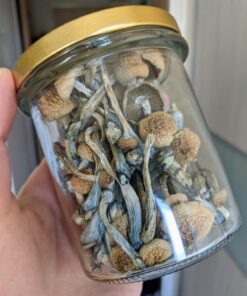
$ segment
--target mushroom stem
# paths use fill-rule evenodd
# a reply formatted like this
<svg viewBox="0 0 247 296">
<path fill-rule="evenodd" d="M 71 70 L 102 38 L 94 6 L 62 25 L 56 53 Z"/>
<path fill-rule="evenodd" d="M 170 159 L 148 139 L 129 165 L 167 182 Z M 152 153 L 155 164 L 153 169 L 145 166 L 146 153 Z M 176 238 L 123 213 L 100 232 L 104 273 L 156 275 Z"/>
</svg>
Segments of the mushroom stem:
<svg viewBox="0 0 247 296">
<path fill-rule="evenodd" d="M 112 237 L 117 244 L 123 249 L 132 261 L 136 268 L 141 268 L 145 267 L 145 266 L 141 259 L 139 255 L 135 250 L 123 236 L 112 226 L 108 220 L 107 213 L 108 208 L 111 203 L 112 203 L 114 199 L 113 195 L 111 191 L 103 191 L 101 195 L 100 207 L 99 208 L 100 217 L 105 227 L 108 232 Z"/>
<path fill-rule="evenodd" d="M 76 148 L 76 139 L 79 133 L 86 125 L 88 121 L 88 120 L 92 115 L 99 104 L 102 100 L 104 98 L 105 94 L 104 86 L 102 85 L 92 96 L 83 108 L 79 119 L 74 123 L 70 124 L 66 137 L 68 140 L 69 144 L 67 147 L 66 152 L 69 159 L 71 161 L 75 158 L 77 153 Z"/>
<path fill-rule="evenodd" d="M 140 139 L 129 125 L 124 116 L 122 112 L 118 102 L 111 85 L 110 81 L 109 81 L 106 69 L 104 63 L 102 63 L 101 66 L 102 76 L 106 92 L 111 102 L 111 104 L 116 113 L 123 128 L 125 136 L 128 137 L 132 137 L 138 140 L 139 143 L 141 143 Z"/>
<path fill-rule="evenodd" d="M 95 175 L 88 175 L 81 172 L 70 163 L 65 156 L 64 147 L 62 147 L 60 143 L 56 142 L 54 144 L 54 151 L 57 157 L 70 172 L 79 177 L 88 181 L 95 181 L 97 180 L 97 176 Z"/>
<path fill-rule="evenodd" d="M 119 148 L 114 145 L 110 143 L 111 150 L 112 152 L 116 170 L 117 175 L 119 180 L 121 184 L 124 184 L 129 181 L 131 175 L 131 171 L 129 166 L 126 161 L 125 157 L 123 153 Z"/>
<path fill-rule="evenodd" d="M 100 128 L 101 136 L 100 140 L 103 141 L 105 138 L 104 127 L 103 129 L 104 125 L 104 117 L 100 114 L 96 112 L 95 111 L 92 115 L 92 117 L 96 120 L 98 125 Z"/>
<path fill-rule="evenodd" d="M 80 240 L 81 244 L 86 248 L 92 247 L 95 243 L 100 242 L 103 236 L 104 232 L 104 227 L 102 223 L 98 212 L 95 212 L 95 213 L 81 235 Z"/>
<path fill-rule="evenodd" d="M 111 222 L 118 217 L 123 215 L 125 211 L 123 205 L 123 204 L 118 201 L 115 200 L 110 206 L 108 211 L 108 215 L 109 219 Z M 114 190 L 115 195 L 115 197 L 117 193 Z"/>
<path fill-rule="evenodd" d="M 173 150 L 169 147 L 161 151 L 155 156 L 153 161 L 149 164 L 150 173 L 152 180 L 154 180 L 160 175 L 164 172 L 168 171 L 167 170 L 172 164 L 174 160 L 174 155 Z"/>
<path fill-rule="evenodd" d="M 120 122 L 119 122 L 118 118 L 114 113 L 110 112 L 107 117 L 104 124 L 105 134 L 109 143 L 115 144 L 122 135 L 122 131 Z"/>
<path fill-rule="evenodd" d="M 142 242 L 140 236 L 141 231 L 142 227 L 142 216 L 140 202 L 138 197 L 132 186 L 128 183 L 127 184 L 121 185 L 120 184 L 122 194 L 124 199 L 127 210 L 130 228 L 129 229 L 129 239 L 132 246 L 136 249 L 138 249 L 142 244 Z"/>
<path fill-rule="evenodd" d="M 188 185 L 181 184 L 177 178 L 173 176 L 169 176 L 168 178 L 168 182 L 167 182 L 170 194 L 182 193 L 188 196 L 189 197 L 193 197 L 194 195 L 194 193 L 191 187 L 187 186 Z"/>
<path fill-rule="evenodd" d="M 149 164 L 150 150 L 155 140 L 155 136 L 153 134 L 149 134 L 146 139 L 144 149 L 144 156 L 143 173 L 143 177 L 144 185 L 146 192 L 147 196 L 145 212 L 145 220 L 142 232 L 142 236 L 141 236 L 144 243 L 147 243 L 152 240 L 155 234 L 156 222 L 156 208 L 155 199 L 152 188 L 150 175 L 149 172 L 148 166 Z"/>
<path fill-rule="evenodd" d="M 89 211 L 93 211 L 92 212 L 96 210 L 98 206 L 100 198 L 101 189 L 98 181 L 99 179 L 99 174 L 98 174 L 96 182 L 94 182 L 93 186 L 88 196 L 80 208 L 80 213 L 82 214 Z"/>
<path fill-rule="evenodd" d="M 100 148 L 99 143 L 95 143 L 91 138 L 91 134 L 95 131 L 96 131 L 96 127 L 94 126 L 92 126 L 88 128 L 87 129 L 85 132 L 85 140 L 86 144 L 90 147 L 99 158 L 101 163 L 103 167 L 107 172 L 110 175 L 115 179 L 117 179 L 117 177 L 108 160 L 104 153 Z"/>
<path fill-rule="evenodd" d="M 74 86 L 74 88 L 78 90 L 79 92 L 84 94 L 86 97 L 90 97 L 92 94 L 92 90 L 86 87 L 87 86 L 80 81 L 76 80 Z"/>
<path fill-rule="evenodd" d="M 146 216 L 145 212 L 146 204 L 146 195 L 144 187 L 140 176 L 139 173 L 135 173 L 134 176 L 135 188 L 136 186 L 138 197 L 139 197 L 142 211 L 142 219 L 144 220 L 145 215 Z"/>
<path fill-rule="evenodd" d="M 206 181 L 206 183 L 208 187 L 211 192 L 212 193 L 213 193 L 219 190 L 219 184 L 217 179 L 215 175 L 211 170 L 205 169 L 200 169 L 201 174 L 203 175 Z"/>
<path fill-rule="evenodd" d="M 173 161 L 172 165 L 167 169 L 167 173 L 172 177 L 174 178 L 180 183 L 184 186 L 192 187 L 192 180 L 190 175 L 184 170 L 182 168 L 176 161 Z"/>
<path fill-rule="evenodd" d="M 169 190 L 167 184 L 168 175 L 164 173 L 161 176 L 159 182 L 160 180 L 160 185 L 162 190 L 165 197 L 168 197 L 170 195 Z"/>
</svg>

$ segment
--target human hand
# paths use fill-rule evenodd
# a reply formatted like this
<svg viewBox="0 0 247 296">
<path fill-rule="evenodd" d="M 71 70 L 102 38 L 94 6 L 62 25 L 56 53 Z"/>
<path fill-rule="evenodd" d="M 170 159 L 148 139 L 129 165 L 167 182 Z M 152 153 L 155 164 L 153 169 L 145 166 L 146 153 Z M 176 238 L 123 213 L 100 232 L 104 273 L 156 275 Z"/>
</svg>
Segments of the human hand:
<svg viewBox="0 0 247 296">
<path fill-rule="evenodd" d="M 64 226 L 66 222 L 59 201 L 53 181 L 45 161 L 38 166 L 15 199 L 11 191 L 11 171 L 5 142 L 11 127 L 16 111 L 16 97 L 13 79 L 10 71 L 6 69 L 0 69 L 0 166 L 1 170 L 0 187 L 0 296 L 27 296 L 31 295 L 44 296 L 71 296 L 118 295 L 125 296 L 140 295 L 142 285 L 140 283 L 123 285 L 114 285 L 97 282 L 86 277 L 81 268 L 77 254 L 73 248 Z"/>
</svg>

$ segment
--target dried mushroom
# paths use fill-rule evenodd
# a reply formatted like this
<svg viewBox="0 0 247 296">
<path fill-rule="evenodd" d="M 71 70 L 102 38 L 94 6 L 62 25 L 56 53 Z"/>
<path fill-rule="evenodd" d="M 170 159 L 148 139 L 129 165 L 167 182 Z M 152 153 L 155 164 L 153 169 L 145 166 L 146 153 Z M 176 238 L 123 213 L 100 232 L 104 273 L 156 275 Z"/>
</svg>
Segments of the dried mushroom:
<svg viewBox="0 0 247 296">
<path fill-rule="evenodd" d="M 154 134 L 155 136 L 155 141 L 153 146 L 156 147 L 165 147 L 170 145 L 173 139 L 173 137 L 176 131 L 176 124 L 174 120 L 168 113 L 160 111 L 153 113 L 139 122 L 139 133 L 142 139 L 145 140 L 149 134 Z"/>
<path fill-rule="evenodd" d="M 97 176 L 93 175 L 87 173 L 89 172 L 84 173 L 82 169 L 81 171 L 76 167 L 67 159 L 65 151 L 65 147 L 62 146 L 59 142 L 55 142 L 53 146 L 54 152 L 58 159 L 60 164 L 62 167 L 64 171 L 65 175 L 67 175 L 67 171 L 75 176 L 80 177 L 78 178 L 90 181 L 95 181 L 97 180 Z"/>
<path fill-rule="evenodd" d="M 149 134 L 147 138 L 145 144 L 144 151 L 144 155 L 143 172 L 142 170 L 143 176 L 143 181 L 145 189 L 146 195 L 145 214 L 145 218 L 141 236 L 143 243 L 147 243 L 152 240 L 155 234 L 156 222 L 156 205 L 155 198 L 152 187 L 150 175 L 149 170 L 149 165 L 150 151 L 153 144 L 155 140 L 155 136 L 153 134 Z"/>
<path fill-rule="evenodd" d="M 143 152 L 141 148 L 137 147 L 127 153 L 126 158 L 126 159 L 131 165 L 136 166 L 142 164 L 143 160 Z"/>
<path fill-rule="evenodd" d="M 123 215 L 119 216 L 114 219 L 112 223 L 112 226 L 126 239 L 128 239 L 128 231 L 129 225 L 127 213 Z"/>
<path fill-rule="evenodd" d="M 213 226 L 223 225 L 230 215 L 227 205 L 227 191 L 221 188 L 213 171 L 201 167 L 196 158 L 200 147 L 200 137 L 185 127 L 184 116 L 174 101 L 175 97 L 167 84 L 163 83 L 170 61 L 164 58 L 161 50 L 148 48 L 122 54 L 117 53 L 118 59 L 96 59 L 69 71 L 58 78 L 49 90 L 38 101 L 38 106 L 43 117 L 48 121 L 56 120 L 59 136 L 53 147 L 60 169 L 58 177 L 63 180 L 75 201 L 75 208 L 72 218 L 82 232 L 80 236 L 81 246 L 87 250 L 91 269 L 95 272 L 106 270 L 114 271 L 129 272 L 164 263 L 172 256 L 170 239 L 174 239 L 170 230 L 175 219 L 178 228 L 173 230 L 182 238 L 188 251 L 194 251 L 193 245 L 207 236 Z"/>
<path fill-rule="evenodd" d="M 124 201 L 126 206 L 129 222 L 128 237 L 130 242 L 134 249 L 138 249 L 142 244 L 141 236 L 142 222 L 142 212 L 140 203 L 139 198 L 137 194 L 131 185 L 127 183 L 128 184 L 122 185 L 121 186 L 121 190 Z"/>
<path fill-rule="evenodd" d="M 99 204 L 100 199 L 101 189 L 98 181 L 99 177 L 98 175 L 97 178 L 96 182 L 94 182 L 92 187 L 89 193 L 84 202 L 81 206 L 80 209 L 80 213 L 84 216 L 89 214 L 93 214 L 97 209 Z"/>
<path fill-rule="evenodd" d="M 158 49 L 144 49 L 139 52 L 144 61 L 146 60 L 147 61 L 151 63 L 159 72 L 159 77 L 162 76 L 165 70 L 165 60 L 160 50 Z"/>
<path fill-rule="evenodd" d="M 153 83 L 149 83 L 145 82 L 140 84 L 139 85 L 126 90 L 124 96 L 122 106 L 123 104 L 123 112 L 126 117 L 128 121 L 132 121 L 137 122 L 144 117 L 149 115 L 153 112 L 160 111 L 166 109 L 163 99 L 161 91 L 157 85 Z"/>
<path fill-rule="evenodd" d="M 143 245 L 140 250 L 139 252 L 142 259 L 145 264 L 149 266 L 162 263 L 170 257 L 172 253 L 170 245 L 166 240 L 160 239 L 154 239 L 148 243 Z"/>
<path fill-rule="evenodd" d="M 168 183 L 167 185 L 168 175 L 165 173 L 164 173 L 160 176 L 159 181 L 160 185 L 162 193 L 163 193 L 164 197 L 168 198 L 170 194 L 169 192 Z"/>
<path fill-rule="evenodd" d="M 76 106 L 74 102 L 70 100 L 65 100 L 61 98 L 58 94 L 55 89 L 51 89 L 41 96 L 41 97 L 38 102 L 38 105 L 42 114 L 45 118 L 47 121 L 51 121 L 56 120 L 70 113 L 75 107 Z"/>
<path fill-rule="evenodd" d="M 165 181 L 164 185 L 166 186 L 166 181 L 165 173 L 172 165 L 173 167 L 174 159 L 174 154 L 173 150 L 169 147 L 166 147 L 156 154 L 153 160 L 150 164 L 150 172 L 153 180 L 162 174 L 164 175 L 163 181 L 161 176 L 160 180 L 160 184 L 163 185 L 162 182 Z"/>
<path fill-rule="evenodd" d="M 117 117 L 114 113 L 110 112 L 107 117 L 105 124 L 105 134 L 108 140 L 111 144 L 115 144 L 122 135 L 122 132 L 120 123 Z"/>
<path fill-rule="evenodd" d="M 82 178 L 75 175 L 73 175 L 70 180 L 71 187 L 72 187 L 75 192 L 82 194 L 88 194 L 92 188 L 93 184 L 93 182 L 88 180 L 86 180 Z M 84 174 L 88 174 L 88 175 L 92 173 L 92 171 L 88 169 L 84 169 L 80 171 Z"/>
<path fill-rule="evenodd" d="M 179 193 L 175 194 L 173 194 L 168 196 L 165 201 L 171 206 L 172 206 L 172 207 L 177 205 L 183 202 L 184 202 L 188 201 L 188 197 L 185 194 Z"/>
<path fill-rule="evenodd" d="M 214 213 L 209 208 L 205 206 L 202 203 L 195 201 L 185 203 L 181 203 L 173 208 L 173 212 L 184 240 L 188 243 L 195 241 L 199 241 L 206 237 L 210 231 L 214 222 Z"/>
<path fill-rule="evenodd" d="M 114 197 L 111 191 L 104 191 L 102 193 L 99 210 L 100 216 L 103 223 L 108 233 L 119 246 L 121 246 L 122 250 L 126 253 L 136 268 L 140 268 L 144 267 L 144 265 L 139 255 L 131 245 L 135 245 L 136 239 L 136 238 L 130 230 L 129 235 L 131 243 L 131 244 L 121 235 L 117 229 L 112 226 L 108 219 L 107 213 L 109 205 L 113 202 L 114 198 Z M 134 230 L 138 236 L 138 223 L 132 224 L 134 218 L 138 219 L 140 217 L 132 217 L 131 221 L 130 226 L 133 225 L 134 226 Z M 129 216 L 132 214 L 130 212 Z M 140 246 L 139 244 L 138 242 L 138 246 Z"/>
<path fill-rule="evenodd" d="M 100 174 L 99 183 L 101 187 L 106 189 L 113 183 L 113 179 L 111 175 L 109 174 L 104 170 L 102 170 Z"/>
<path fill-rule="evenodd" d="M 102 147 L 96 139 L 96 141 L 92 139 L 92 134 L 95 132 L 97 132 L 97 128 L 94 126 L 87 128 L 86 132 L 85 133 L 85 141 L 87 145 L 91 148 L 98 157 L 103 168 L 115 179 L 116 179 L 116 174 L 109 162 L 106 155 L 105 154 Z M 95 135 L 97 135 L 96 133 Z"/>
<path fill-rule="evenodd" d="M 224 206 L 220 206 L 216 209 L 223 215 L 225 221 L 229 219 L 230 215 L 230 213 L 228 209 L 227 210 Z"/>
<path fill-rule="evenodd" d="M 117 142 L 118 147 L 123 151 L 126 152 L 133 149 L 137 147 L 138 143 L 136 139 L 132 138 L 120 138 Z"/>
<path fill-rule="evenodd" d="M 78 136 L 77 138 L 77 142 L 78 144 L 85 143 L 85 132 L 83 131 L 81 131 Z"/>
<path fill-rule="evenodd" d="M 94 154 L 92 150 L 87 144 L 83 143 L 81 143 L 77 148 L 77 154 L 83 159 L 85 159 L 92 162 L 96 161 L 94 159 Z"/>
<path fill-rule="evenodd" d="M 110 205 L 108 213 L 109 219 L 111 222 L 114 221 L 117 217 L 121 216 L 126 212 L 125 209 L 123 202 L 123 201 L 120 196 L 120 199 L 118 190 L 115 194 L 118 198 Z M 115 188 L 116 190 L 116 187 Z"/>
<path fill-rule="evenodd" d="M 140 143 L 140 139 L 139 138 L 129 124 L 124 116 L 117 99 L 112 87 L 111 83 L 109 79 L 105 65 L 106 64 L 102 64 L 101 66 L 102 76 L 105 88 L 109 98 L 111 104 L 118 118 L 120 123 L 122 126 L 124 132 L 123 135 L 124 138 L 129 137 L 136 138 L 138 142 L 139 143 Z"/>
<path fill-rule="evenodd" d="M 216 207 L 219 207 L 224 205 L 227 201 L 227 193 L 226 189 L 223 189 L 219 191 L 220 192 L 215 193 L 212 199 L 213 199 L 213 202 Z"/>
<path fill-rule="evenodd" d="M 216 176 L 211 170 L 207 169 L 201 169 L 203 168 L 199 169 L 200 172 L 205 179 L 207 186 L 209 189 L 211 193 L 216 193 L 219 189 L 219 184 Z"/>
<path fill-rule="evenodd" d="M 182 165 L 183 165 L 190 162 L 196 158 L 200 147 L 200 139 L 198 135 L 188 129 L 185 129 L 182 131 L 177 135 L 172 143 L 172 148 L 173 146 L 174 152 L 175 160 Z"/>
<path fill-rule="evenodd" d="M 118 179 L 120 183 L 121 184 L 125 184 L 129 182 L 131 175 L 132 172 L 125 158 L 124 154 L 121 149 L 120 150 L 117 146 L 110 144 L 114 162 L 115 168 L 115 170 L 117 174 Z"/>
<path fill-rule="evenodd" d="M 118 64 L 115 66 L 114 70 L 116 78 L 122 85 L 126 85 L 131 81 L 136 78 L 140 77 L 144 78 L 148 77 L 149 73 L 149 69 L 147 65 L 143 62 L 141 56 L 135 53 L 129 53 L 120 56 Z"/>
<path fill-rule="evenodd" d="M 127 237 L 128 228 L 129 224 L 128 222 L 128 218 L 127 214 L 123 214 L 125 215 L 120 216 L 115 219 L 114 220 L 112 224 L 126 239 Z"/>
<path fill-rule="evenodd" d="M 88 123 L 88 121 L 91 117 L 95 110 L 103 99 L 105 95 L 105 91 L 102 85 L 92 96 L 83 107 L 77 122 L 72 122 L 69 127 L 66 134 L 66 138 L 68 139 L 69 143 L 67 150 L 67 154 L 70 161 L 73 162 L 73 159 L 77 157 L 76 145 L 78 134 L 85 128 Z"/>
<path fill-rule="evenodd" d="M 54 83 L 54 86 L 57 91 L 58 95 L 63 99 L 66 100 L 70 99 L 70 96 L 74 87 L 76 78 L 80 75 L 82 71 L 81 67 L 76 67 L 78 68 L 74 68 L 68 71 L 64 74 L 59 77 Z"/>
<path fill-rule="evenodd" d="M 85 248 L 89 248 L 96 244 L 96 243 L 101 241 L 104 234 L 104 228 L 103 224 L 101 220 L 98 212 L 95 212 L 92 216 L 82 233 L 80 238 L 80 242 L 83 246 Z"/>
<path fill-rule="evenodd" d="M 193 182 L 192 187 L 194 192 L 198 195 L 208 199 L 209 197 L 209 193 L 207 187 L 205 178 L 204 178 L 200 172 L 196 171 L 193 175 Z"/>
<path fill-rule="evenodd" d="M 122 272 L 127 272 L 136 269 L 134 265 L 128 255 L 123 251 L 121 247 L 117 246 L 116 246 L 112 248 L 110 254 L 110 260 L 113 266 L 118 270 Z"/>
</svg>

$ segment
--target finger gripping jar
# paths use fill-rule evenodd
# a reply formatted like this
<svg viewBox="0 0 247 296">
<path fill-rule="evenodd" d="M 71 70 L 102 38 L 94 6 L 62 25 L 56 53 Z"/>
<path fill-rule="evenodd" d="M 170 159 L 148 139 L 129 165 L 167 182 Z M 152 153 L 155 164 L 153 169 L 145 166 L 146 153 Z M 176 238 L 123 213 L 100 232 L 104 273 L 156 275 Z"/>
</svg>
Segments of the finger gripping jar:
<svg viewBox="0 0 247 296">
<path fill-rule="evenodd" d="M 18 90 L 18 101 L 21 110 L 32 117 L 49 167 L 60 189 L 61 201 L 67 222 L 66 227 L 85 272 L 94 279 L 119 283 L 147 280 L 181 269 L 205 258 L 226 244 L 240 225 L 239 213 L 217 154 L 214 148 L 183 65 L 188 53 L 188 48 L 173 17 L 167 12 L 158 8 L 143 6 L 128 6 L 109 9 L 81 17 L 54 30 L 33 44 L 18 60 L 13 70 Z"/>
</svg>

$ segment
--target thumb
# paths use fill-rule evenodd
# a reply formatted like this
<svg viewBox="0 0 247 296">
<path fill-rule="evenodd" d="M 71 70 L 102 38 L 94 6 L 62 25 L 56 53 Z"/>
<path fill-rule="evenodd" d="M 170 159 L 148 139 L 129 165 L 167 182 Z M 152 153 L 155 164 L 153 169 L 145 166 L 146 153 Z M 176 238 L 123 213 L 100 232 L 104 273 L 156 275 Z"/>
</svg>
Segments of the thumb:
<svg viewBox="0 0 247 296">
<path fill-rule="evenodd" d="M 0 68 L 0 211 L 10 204 L 11 200 L 11 171 L 10 166 L 7 149 L 5 142 L 12 125 L 16 112 L 16 97 L 15 86 L 11 71 L 4 68 Z"/>
</svg>

